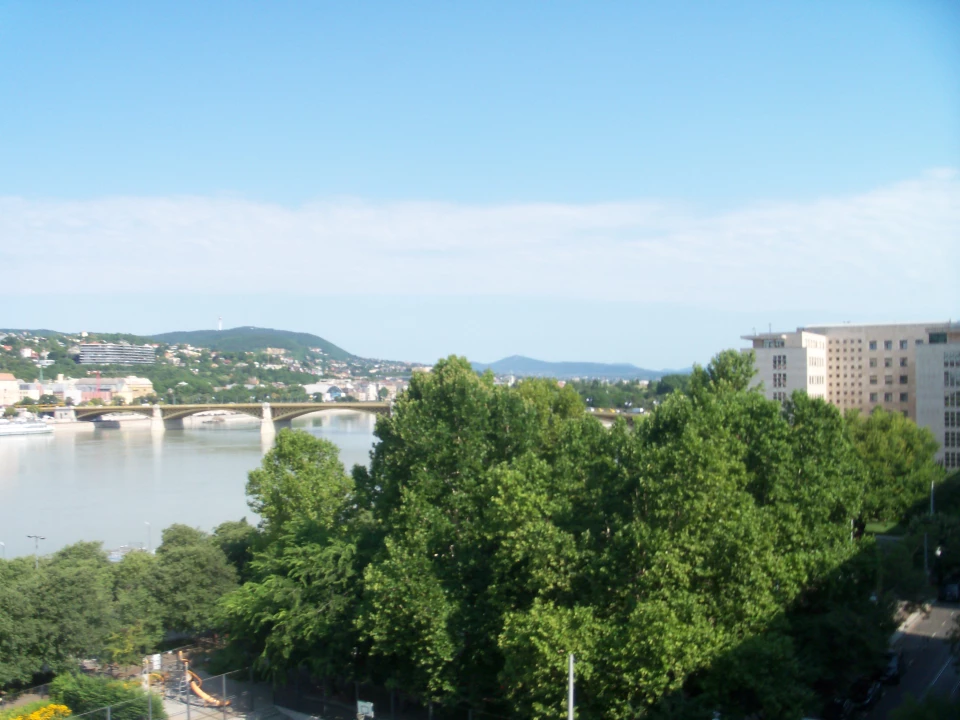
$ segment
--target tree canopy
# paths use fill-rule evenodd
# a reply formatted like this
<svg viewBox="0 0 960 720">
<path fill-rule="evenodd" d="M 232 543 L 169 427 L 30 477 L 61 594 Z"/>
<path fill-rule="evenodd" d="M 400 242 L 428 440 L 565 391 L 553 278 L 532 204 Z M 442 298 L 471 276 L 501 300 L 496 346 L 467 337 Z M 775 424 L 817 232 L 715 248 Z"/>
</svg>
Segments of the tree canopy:
<svg viewBox="0 0 960 720">
<path fill-rule="evenodd" d="M 548 380 L 525 380 L 511 388 L 496 385 L 490 375 L 478 376 L 464 359 L 450 357 L 414 378 L 389 415 L 378 420 L 371 466 L 345 474 L 328 442 L 286 430 L 248 482 L 251 507 L 262 515 L 262 543 L 254 546 L 249 582 L 223 599 L 224 622 L 235 645 L 253 653 L 277 677 L 297 668 L 379 682 L 439 703 L 493 706 L 518 716 L 545 718 L 563 713 L 567 652 L 578 657 L 578 706 L 585 717 L 633 718 L 643 714 L 708 717 L 715 709 L 735 717 L 762 711 L 769 717 L 800 717 L 817 693 L 839 691 L 878 662 L 891 626 L 893 594 L 869 597 L 879 587 L 877 552 L 867 538 L 856 542 L 850 528 L 861 514 L 867 468 L 840 412 L 822 401 L 798 393 L 782 406 L 749 389 L 753 360 L 732 351 L 693 371 L 686 392 L 669 394 L 647 422 L 605 428 L 585 411 L 577 391 Z"/>
</svg>

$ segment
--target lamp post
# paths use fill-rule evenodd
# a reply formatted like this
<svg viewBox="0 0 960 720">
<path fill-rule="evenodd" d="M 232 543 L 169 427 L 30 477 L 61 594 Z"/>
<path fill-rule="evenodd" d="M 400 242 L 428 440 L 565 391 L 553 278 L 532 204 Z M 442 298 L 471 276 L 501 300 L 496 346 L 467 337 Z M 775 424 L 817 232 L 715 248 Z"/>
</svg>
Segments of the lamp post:
<svg viewBox="0 0 960 720">
<path fill-rule="evenodd" d="M 47 539 L 43 536 L 35 535 L 28 535 L 27 537 L 35 540 L 35 570 L 39 569 L 38 568 L 38 549 L 39 541 Z"/>
</svg>

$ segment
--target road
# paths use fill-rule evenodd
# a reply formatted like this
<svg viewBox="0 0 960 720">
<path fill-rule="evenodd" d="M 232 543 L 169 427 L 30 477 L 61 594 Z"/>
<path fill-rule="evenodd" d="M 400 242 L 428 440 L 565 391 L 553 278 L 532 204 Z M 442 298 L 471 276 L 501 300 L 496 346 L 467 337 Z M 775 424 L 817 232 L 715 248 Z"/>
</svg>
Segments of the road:
<svg viewBox="0 0 960 720">
<path fill-rule="evenodd" d="M 896 646 L 903 651 L 905 671 L 899 686 L 888 686 L 884 695 L 867 716 L 868 720 L 887 720 L 889 713 L 900 705 L 906 695 L 910 694 L 919 699 L 930 693 L 956 699 L 960 678 L 950 652 L 949 636 L 960 613 L 960 605 L 936 603 L 926 617 L 922 616 L 904 631 Z"/>
</svg>

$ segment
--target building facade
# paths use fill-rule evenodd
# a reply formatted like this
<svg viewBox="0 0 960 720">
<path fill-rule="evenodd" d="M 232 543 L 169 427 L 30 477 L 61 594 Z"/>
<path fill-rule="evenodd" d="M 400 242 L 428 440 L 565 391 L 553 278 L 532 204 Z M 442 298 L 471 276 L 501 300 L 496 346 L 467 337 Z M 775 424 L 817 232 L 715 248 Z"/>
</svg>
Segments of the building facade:
<svg viewBox="0 0 960 720">
<path fill-rule="evenodd" d="M 757 372 L 752 381 L 752 386 L 763 385 L 767 397 L 783 402 L 796 390 L 802 390 L 812 397 L 826 398 L 826 370 L 827 360 L 826 339 L 821 335 L 799 330 L 797 332 L 777 333 L 764 333 L 742 337 L 751 342 L 751 348 L 745 348 L 743 352 L 753 351 L 755 355 L 755 365 Z"/>
<path fill-rule="evenodd" d="M 149 345 L 139 346 L 126 344 L 96 343 L 86 343 L 80 345 L 80 364 L 94 364 L 98 365 L 153 364 L 155 360 L 155 348 Z"/>
<path fill-rule="evenodd" d="M 960 324 L 955 323 L 928 327 L 926 342 L 916 350 L 916 366 L 918 390 L 916 406 L 918 424 L 930 429 L 940 444 L 937 459 L 949 470 L 960 468 Z"/>
<path fill-rule="evenodd" d="M 16 404 L 20 399 L 20 382 L 12 373 L 0 373 L 0 406 L 6 406 Z"/>
<path fill-rule="evenodd" d="M 935 323 L 911 323 L 913 324 L 839 325 L 811 326 L 803 329 L 825 336 L 827 343 L 827 400 L 842 410 L 855 409 L 868 413 L 877 407 L 902 414 L 917 421 L 916 395 L 917 385 L 916 350 L 927 343 L 927 328 Z"/>
</svg>

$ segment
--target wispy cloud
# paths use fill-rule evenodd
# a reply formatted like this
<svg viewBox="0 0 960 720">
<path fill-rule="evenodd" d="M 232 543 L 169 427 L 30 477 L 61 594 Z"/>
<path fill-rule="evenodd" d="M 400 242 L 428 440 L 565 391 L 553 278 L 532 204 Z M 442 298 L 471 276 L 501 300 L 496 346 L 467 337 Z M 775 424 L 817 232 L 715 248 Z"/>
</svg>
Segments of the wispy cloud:
<svg viewBox="0 0 960 720">
<path fill-rule="evenodd" d="M 960 179 L 954 170 L 942 170 L 863 194 L 804 202 L 764 204 L 707 214 L 683 205 L 652 200 L 585 205 L 541 204 L 478 206 L 422 202 L 373 203 L 355 199 L 331 199 L 292 208 L 227 197 L 118 197 L 76 202 L 0 197 L 0 259 L 3 293 L 78 293 L 138 288 L 170 291 L 299 292 L 311 294 L 480 295 L 568 296 L 602 300 L 679 303 L 695 306 L 722 304 L 731 309 L 865 306 L 940 315 L 957 306 L 956 270 L 960 265 Z"/>
</svg>

